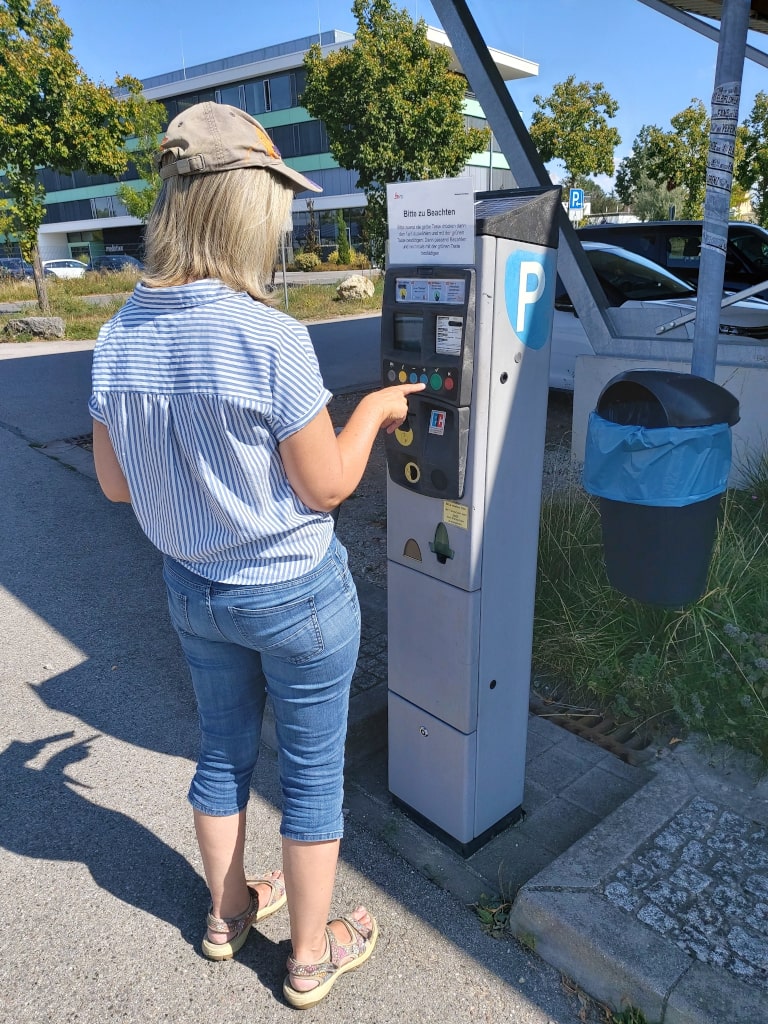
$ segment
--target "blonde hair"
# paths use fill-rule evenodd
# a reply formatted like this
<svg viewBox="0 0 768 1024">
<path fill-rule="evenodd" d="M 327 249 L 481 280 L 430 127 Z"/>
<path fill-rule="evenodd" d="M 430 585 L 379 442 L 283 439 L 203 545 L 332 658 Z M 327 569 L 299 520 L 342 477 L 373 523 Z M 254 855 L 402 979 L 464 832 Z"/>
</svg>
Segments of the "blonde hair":
<svg viewBox="0 0 768 1024">
<path fill-rule="evenodd" d="M 239 168 L 223 172 L 171 177 L 165 181 L 147 223 L 145 238 L 145 284 L 155 287 L 177 285 L 207 278 L 216 278 L 237 291 L 245 291 L 258 301 L 267 301 L 280 237 L 289 215 L 293 191 L 265 169 Z"/>
</svg>

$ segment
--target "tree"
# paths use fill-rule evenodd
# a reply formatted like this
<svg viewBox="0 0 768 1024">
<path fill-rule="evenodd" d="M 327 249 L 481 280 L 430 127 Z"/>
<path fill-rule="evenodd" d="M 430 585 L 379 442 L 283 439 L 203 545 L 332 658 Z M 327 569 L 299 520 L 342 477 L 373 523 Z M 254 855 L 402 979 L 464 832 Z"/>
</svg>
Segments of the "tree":
<svg viewBox="0 0 768 1024">
<path fill-rule="evenodd" d="M 656 126 L 647 126 L 647 172 L 654 181 L 667 183 L 668 191 L 680 186 L 684 191 L 682 218 L 698 219 L 702 218 L 706 183 L 706 168 L 709 146 L 710 120 L 702 101 L 694 97 L 688 107 L 673 116 L 670 120 L 672 131 L 664 132 Z"/>
<path fill-rule="evenodd" d="M 336 223 L 337 231 L 337 239 L 338 261 L 340 265 L 348 265 L 351 261 L 351 254 L 346 224 L 344 218 L 343 210 L 340 207 L 337 211 Z"/>
<path fill-rule="evenodd" d="M 160 103 L 147 101 L 142 98 L 137 98 L 135 106 L 135 126 L 134 130 L 136 145 L 128 154 L 144 184 L 143 188 L 124 182 L 118 186 L 118 196 L 130 214 L 145 223 L 153 207 L 162 183 L 155 161 L 160 136 L 167 120 L 167 114 L 164 106 Z"/>
<path fill-rule="evenodd" d="M 364 224 L 373 259 L 381 258 L 386 232 L 386 183 L 457 176 L 472 154 L 487 149 L 488 131 L 466 127 L 462 110 L 466 84 L 464 77 L 450 71 L 450 53 L 442 48 L 433 48 L 428 41 L 425 21 L 414 22 L 406 11 L 394 8 L 389 0 L 354 0 L 352 9 L 358 24 L 354 44 L 323 56 L 319 44 L 312 45 L 305 58 L 307 81 L 301 102 L 313 117 L 321 119 L 326 126 L 330 151 L 341 167 L 355 170 L 368 203 Z"/>
<path fill-rule="evenodd" d="M 0 0 L 0 166 L 5 168 L 5 189 L 13 202 L 19 224 L 20 244 L 23 256 L 34 263 L 38 299 L 43 312 L 49 311 L 47 293 L 37 248 L 37 233 L 45 215 L 45 189 L 35 176 L 38 167 L 119 175 L 127 166 L 127 155 L 123 148 L 126 137 L 134 132 L 136 102 L 142 86 L 138 80 L 126 76 L 116 80 L 116 87 L 125 90 L 126 99 L 117 99 L 106 85 L 93 83 L 79 66 L 70 49 L 71 32 L 50 0 Z"/>
<path fill-rule="evenodd" d="M 303 245 L 303 252 L 319 256 L 321 251 L 320 239 L 316 212 L 314 206 L 314 200 L 306 199 L 307 219 L 307 226 L 306 233 Z"/>
<path fill-rule="evenodd" d="M 631 154 L 620 162 L 617 170 L 615 182 L 616 194 L 623 203 L 631 208 L 633 212 L 641 221 L 669 219 L 670 209 L 682 210 L 685 199 L 685 191 L 677 185 L 670 190 L 667 180 L 657 181 L 649 172 L 649 137 L 651 126 L 643 125 L 633 143 Z"/>
<path fill-rule="evenodd" d="M 740 127 L 739 137 L 743 144 L 743 157 L 739 162 L 737 169 L 737 179 L 740 186 L 752 194 L 753 205 L 759 222 L 764 227 L 768 226 L 768 94 L 762 91 L 757 93 L 752 109 L 743 126 Z"/>
<path fill-rule="evenodd" d="M 19 234 L 19 224 L 15 209 L 8 199 L 0 198 L 0 234 L 3 238 L 3 244 L 9 256 L 12 254 L 13 244 L 18 240 Z"/>
<path fill-rule="evenodd" d="M 618 112 L 618 104 L 609 94 L 602 83 L 577 82 L 572 74 L 564 82 L 556 84 L 548 98 L 537 95 L 533 98 L 537 108 L 531 119 L 530 136 L 543 161 L 558 160 L 564 164 L 566 172 L 565 186 L 571 188 L 578 175 L 603 174 L 612 175 L 614 170 L 614 150 L 621 140 L 618 130 L 607 123 Z"/>
</svg>

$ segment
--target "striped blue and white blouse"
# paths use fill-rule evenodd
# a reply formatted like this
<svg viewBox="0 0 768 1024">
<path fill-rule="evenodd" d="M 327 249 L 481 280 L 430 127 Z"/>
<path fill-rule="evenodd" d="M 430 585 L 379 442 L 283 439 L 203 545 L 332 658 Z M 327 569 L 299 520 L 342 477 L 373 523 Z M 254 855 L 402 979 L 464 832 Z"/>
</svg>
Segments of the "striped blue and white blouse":
<svg viewBox="0 0 768 1024">
<path fill-rule="evenodd" d="M 305 507 L 289 485 L 277 445 L 310 422 L 332 397 L 325 388 L 307 330 L 292 318 L 212 279 L 176 287 L 149 288 L 139 283 L 126 305 L 101 329 L 94 352 L 92 387 L 89 409 L 95 419 L 105 424 L 130 490 L 133 508 L 143 530 L 159 550 L 208 580 L 237 584 L 266 584 L 293 579 L 313 569 L 324 557 L 334 531 L 331 516 Z"/>
</svg>

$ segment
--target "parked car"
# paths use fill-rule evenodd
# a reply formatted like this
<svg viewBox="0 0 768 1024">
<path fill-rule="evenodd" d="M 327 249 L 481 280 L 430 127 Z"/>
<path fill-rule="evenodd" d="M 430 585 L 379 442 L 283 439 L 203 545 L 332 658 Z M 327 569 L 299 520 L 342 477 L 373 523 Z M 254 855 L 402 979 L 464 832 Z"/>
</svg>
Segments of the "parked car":
<svg viewBox="0 0 768 1024">
<path fill-rule="evenodd" d="M 77 278 L 83 276 L 86 270 L 85 264 L 78 260 L 72 259 L 57 259 L 55 260 L 44 260 L 42 264 L 44 272 L 46 276 L 54 276 L 60 278 Z"/>
<path fill-rule="evenodd" d="M 597 241 L 621 247 L 649 259 L 696 286 L 698 281 L 702 232 L 702 221 L 656 221 L 621 224 L 597 224 L 580 228 L 577 233 L 583 241 Z M 737 291 L 768 281 L 768 231 L 756 224 L 744 222 L 731 222 L 728 226 L 724 284 L 726 290 Z M 768 289 L 759 296 L 768 299 Z"/>
<path fill-rule="evenodd" d="M 33 265 L 18 257 L 6 257 L 0 259 L 0 277 L 19 279 L 29 278 L 33 277 Z"/>
<path fill-rule="evenodd" d="M 626 337 L 655 337 L 656 327 L 696 310 L 696 291 L 691 285 L 645 258 L 616 246 L 584 241 L 583 247 L 608 300 L 610 315 L 618 330 Z M 596 354 L 563 284 L 558 276 L 552 334 L 550 373 L 550 388 L 573 391 L 576 357 Z M 752 338 L 760 340 L 768 340 L 768 302 L 753 297 L 728 306 L 721 312 L 720 343 Z M 691 342 L 695 323 L 691 321 L 665 337 L 672 340 Z M 617 341 L 615 355 L 621 355 L 621 342 Z"/>
<path fill-rule="evenodd" d="M 125 271 L 134 271 L 139 274 L 143 269 L 143 264 L 139 260 L 132 256 L 125 254 L 108 254 L 94 257 L 86 269 L 90 272 L 106 272 L 115 273 Z"/>
</svg>

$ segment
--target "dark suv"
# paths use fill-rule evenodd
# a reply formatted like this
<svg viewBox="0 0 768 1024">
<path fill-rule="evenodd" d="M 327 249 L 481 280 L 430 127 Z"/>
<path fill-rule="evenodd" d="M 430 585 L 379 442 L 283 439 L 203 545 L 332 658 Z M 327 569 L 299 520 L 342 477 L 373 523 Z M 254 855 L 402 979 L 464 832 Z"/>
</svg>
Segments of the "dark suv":
<svg viewBox="0 0 768 1024">
<path fill-rule="evenodd" d="M 93 258 L 87 269 L 96 272 L 120 272 L 128 270 L 132 270 L 138 273 L 143 270 L 143 264 L 136 258 L 126 254 L 113 254 L 109 255 L 103 255 Z"/>
<path fill-rule="evenodd" d="M 598 241 L 622 247 L 653 261 L 696 287 L 698 282 L 702 229 L 702 221 L 651 221 L 622 224 L 603 224 L 591 225 L 578 229 L 577 235 L 585 241 Z M 730 222 L 728 229 L 724 284 L 726 290 L 737 291 L 768 281 L 768 231 L 756 224 L 745 222 Z M 758 296 L 768 299 L 768 288 Z"/>
<path fill-rule="evenodd" d="M 0 277 L 8 277 L 21 280 L 21 279 L 33 277 L 33 268 L 31 264 L 18 257 L 8 257 L 4 258 L 0 258 Z"/>
</svg>

